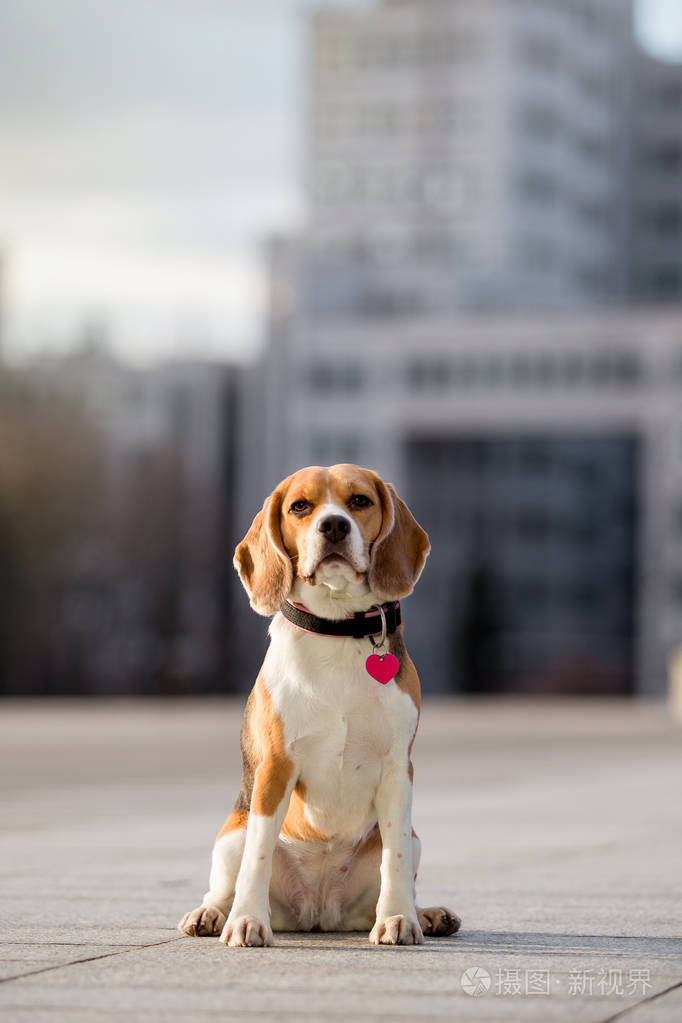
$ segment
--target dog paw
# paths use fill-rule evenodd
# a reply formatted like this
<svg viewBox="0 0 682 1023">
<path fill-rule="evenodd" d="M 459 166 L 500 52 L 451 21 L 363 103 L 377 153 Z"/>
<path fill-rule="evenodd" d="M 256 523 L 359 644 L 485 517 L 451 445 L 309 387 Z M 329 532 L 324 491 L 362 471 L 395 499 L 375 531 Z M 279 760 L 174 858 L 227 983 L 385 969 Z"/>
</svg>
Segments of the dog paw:
<svg viewBox="0 0 682 1023">
<path fill-rule="evenodd" d="M 418 909 L 418 919 L 424 935 L 438 937 L 450 935 L 458 931 L 461 925 L 461 919 L 454 913 L 444 907 L 430 907 Z"/>
<path fill-rule="evenodd" d="M 369 937 L 369 942 L 373 944 L 403 945 L 424 944 L 424 939 L 420 925 L 418 921 L 402 915 L 394 915 L 377 921 L 371 931 Z"/>
<path fill-rule="evenodd" d="M 186 913 L 178 925 L 178 929 L 191 938 L 211 938 L 220 933 L 225 925 L 225 914 L 212 905 L 199 905 L 189 913 Z"/>
<path fill-rule="evenodd" d="M 258 918 L 251 916 L 240 916 L 226 922 L 219 940 L 230 947 L 243 946 L 249 947 L 268 946 L 273 945 L 273 935 L 270 926 L 262 922 Z"/>
<path fill-rule="evenodd" d="M 192 937 L 215 936 L 220 934 L 226 922 L 226 916 L 217 908 L 201 906 L 186 914 L 178 924 L 178 928 L 185 934 Z"/>
</svg>

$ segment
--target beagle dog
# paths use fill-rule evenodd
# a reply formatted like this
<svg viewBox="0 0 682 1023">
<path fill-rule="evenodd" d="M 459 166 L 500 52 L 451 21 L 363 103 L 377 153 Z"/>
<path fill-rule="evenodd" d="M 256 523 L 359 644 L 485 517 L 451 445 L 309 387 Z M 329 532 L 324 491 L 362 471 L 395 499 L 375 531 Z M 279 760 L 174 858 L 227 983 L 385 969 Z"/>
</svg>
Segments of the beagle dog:
<svg viewBox="0 0 682 1023">
<path fill-rule="evenodd" d="M 445 936 L 459 929 L 460 919 L 444 907 L 416 908 L 415 883 L 421 844 L 411 825 L 412 775 L 411 751 L 420 712 L 419 678 L 403 644 L 399 599 L 411 593 L 430 551 L 429 539 L 395 491 L 374 472 L 346 463 L 327 468 L 307 467 L 286 478 L 267 499 L 235 553 L 235 565 L 255 612 L 272 618 L 269 649 L 246 706 L 241 735 L 243 770 L 240 793 L 214 844 L 208 891 L 199 907 L 185 915 L 178 926 L 188 936 L 218 936 L 228 946 L 265 946 L 273 944 L 273 931 L 368 931 L 370 944 L 423 944 L 424 935 Z"/>
</svg>

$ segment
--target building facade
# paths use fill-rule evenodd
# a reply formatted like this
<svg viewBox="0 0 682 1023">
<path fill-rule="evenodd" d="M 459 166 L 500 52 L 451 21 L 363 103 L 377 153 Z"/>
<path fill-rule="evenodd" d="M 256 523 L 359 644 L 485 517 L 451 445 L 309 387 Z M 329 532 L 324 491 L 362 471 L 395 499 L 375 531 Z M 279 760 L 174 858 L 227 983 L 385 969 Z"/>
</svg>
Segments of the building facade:
<svg viewBox="0 0 682 1023">
<path fill-rule="evenodd" d="M 632 121 L 633 157 L 631 199 L 630 292 L 636 300 L 661 302 L 679 300 L 682 295 L 682 65 L 666 63 L 636 51 L 634 58 L 635 81 Z"/>
<path fill-rule="evenodd" d="M 679 154 L 682 135 L 682 66 L 662 65 L 636 51 L 631 0 L 486 0 L 467 2 L 388 0 L 360 10 L 323 11 L 311 18 L 306 178 L 310 217 L 302 236 L 272 243 L 268 349 L 263 368 L 264 478 L 261 493 L 301 465 L 353 461 L 371 466 L 395 483 L 430 532 L 434 547 L 415 601 L 407 607 L 410 637 L 427 689 L 449 691 L 517 690 L 662 695 L 668 655 L 682 640 L 682 347 Z"/>
<path fill-rule="evenodd" d="M 245 617 L 232 564 L 234 538 L 239 529 L 240 372 L 220 364 L 178 362 L 140 371 L 116 360 L 100 343 L 90 343 L 64 357 L 40 357 L 15 374 L 5 397 L 5 408 L 19 438 L 27 438 L 23 461 L 36 466 L 33 503 L 50 502 L 54 508 L 50 530 L 22 531 L 43 541 L 39 571 L 25 543 L 14 555 L 27 580 L 16 592 L 32 587 L 34 598 L 15 628 L 28 636 L 35 629 L 33 644 L 15 644 L 7 678 L 0 677 L 0 688 L 14 694 L 160 694 L 242 690 L 240 621 Z M 7 545 L 17 531 L 15 525 L 0 540 Z M 55 439 L 39 440 L 54 425 Z M 65 517 L 61 503 L 73 508 Z"/>
<path fill-rule="evenodd" d="M 662 693 L 668 654 L 682 639 L 682 319 L 676 310 L 593 310 L 581 314 L 497 313 L 364 322 L 357 318 L 301 327 L 288 350 L 289 401 L 286 414 L 288 458 L 272 481 L 302 465 L 352 461 L 369 465 L 394 482 L 430 533 L 434 549 L 407 620 L 417 623 L 410 638 L 427 673 L 426 686 L 439 690 L 471 688 L 451 653 L 453 631 L 466 629 L 467 594 L 482 570 L 493 576 L 497 617 L 493 625 L 500 657 L 496 686 L 571 691 Z"/>
<path fill-rule="evenodd" d="M 306 182 L 311 214 L 305 245 L 307 257 L 305 303 L 312 314 L 331 315 L 353 309 L 363 315 L 485 307 L 569 306 L 623 298 L 627 288 L 628 166 L 632 16 L 630 0 L 479 0 L 475 3 L 428 0 L 396 0 L 357 10 L 321 11 L 311 22 Z"/>
</svg>

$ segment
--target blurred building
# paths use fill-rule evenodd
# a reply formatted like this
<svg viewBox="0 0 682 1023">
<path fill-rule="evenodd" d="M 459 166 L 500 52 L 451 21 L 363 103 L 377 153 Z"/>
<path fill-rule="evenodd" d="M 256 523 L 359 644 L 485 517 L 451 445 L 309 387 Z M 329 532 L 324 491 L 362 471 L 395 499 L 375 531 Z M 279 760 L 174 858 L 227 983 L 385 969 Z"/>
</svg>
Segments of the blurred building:
<svg viewBox="0 0 682 1023">
<path fill-rule="evenodd" d="M 312 314 L 332 315 L 352 309 L 364 315 L 495 306 L 568 306 L 624 296 L 627 284 L 628 175 L 621 172 L 629 161 L 630 57 L 633 48 L 630 0 L 549 3 L 545 0 L 446 2 L 442 0 L 390 0 L 362 10 L 321 11 L 311 21 L 307 181 L 312 221 L 307 235 L 304 301 Z"/>
<path fill-rule="evenodd" d="M 682 70 L 644 58 L 635 48 L 630 0 L 529 0 L 458 3 L 388 0 L 363 10 L 323 11 L 311 18 L 306 182 L 311 219 L 302 236 L 272 242 L 269 337 L 262 382 L 266 449 L 261 494 L 301 464 L 355 461 L 372 466 L 396 484 L 431 534 L 434 551 L 409 614 L 411 642 L 427 689 L 663 693 L 667 652 L 682 639 L 682 343 L 680 308 L 659 303 L 680 300 L 679 212 L 682 204 L 682 179 L 673 167 L 682 137 L 682 106 L 671 98 L 682 82 Z M 660 305 L 636 309 L 633 301 L 654 298 Z"/>
<path fill-rule="evenodd" d="M 44 478 L 32 500 L 60 502 L 66 495 L 71 505 L 64 531 L 59 533 L 58 512 L 39 564 L 21 588 L 33 592 L 22 626 L 28 636 L 34 627 L 28 617 L 40 607 L 42 617 L 31 644 L 13 644 L 4 691 L 23 693 L 173 693 L 240 690 L 238 629 L 235 605 L 237 583 L 232 566 L 239 489 L 237 485 L 239 373 L 233 368 L 205 363 L 169 363 L 150 370 L 137 370 L 114 359 L 94 332 L 79 349 L 65 356 L 42 356 L 19 374 L 14 390 L 4 396 L 4 410 L 26 410 L 33 434 L 43 421 L 46 430 L 24 458 L 39 454 L 35 475 Z M 64 467 L 78 460 L 78 471 L 70 479 L 50 478 L 49 459 Z M 31 561 L 22 549 L 13 561 Z M 51 450 L 50 429 L 59 430 Z"/>
<path fill-rule="evenodd" d="M 494 686 L 654 692 L 663 685 L 666 650 L 682 637 L 682 337 L 678 312 L 629 309 L 584 312 L 563 317 L 537 313 L 496 313 L 364 322 L 356 317 L 300 327 L 295 348 L 289 347 L 289 374 L 296 395 L 288 410 L 290 450 L 295 453 L 281 475 L 301 464 L 332 464 L 346 459 L 373 466 L 394 482 L 431 535 L 434 551 L 419 587 L 419 599 L 410 604 L 411 642 L 426 673 L 426 687 L 470 686 L 452 653 L 453 630 L 465 629 L 477 573 L 484 573 L 489 592 L 482 599 L 497 648 Z"/>
<path fill-rule="evenodd" d="M 0 246 L 0 366 L 2 365 L 4 354 L 5 330 L 5 286 L 7 258 L 5 253 Z"/>
<path fill-rule="evenodd" d="M 680 299 L 682 295 L 682 65 L 659 61 L 637 51 L 634 58 L 634 86 L 632 117 L 633 159 L 632 178 L 631 243 L 630 247 L 631 269 L 630 287 L 633 297 L 639 300 L 667 301 Z"/>
</svg>

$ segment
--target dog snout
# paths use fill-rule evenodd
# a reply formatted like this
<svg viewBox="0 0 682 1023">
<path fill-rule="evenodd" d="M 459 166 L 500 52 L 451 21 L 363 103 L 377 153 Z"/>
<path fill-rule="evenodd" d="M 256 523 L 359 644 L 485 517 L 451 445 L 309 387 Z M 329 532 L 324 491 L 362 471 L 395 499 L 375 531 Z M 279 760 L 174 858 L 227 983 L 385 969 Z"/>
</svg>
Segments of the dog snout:
<svg viewBox="0 0 682 1023">
<path fill-rule="evenodd" d="M 320 521 L 317 528 L 320 533 L 332 544 L 337 544 L 345 539 L 350 532 L 351 524 L 347 518 L 341 515 L 332 515 L 326 517 Z"/>
</svg>

